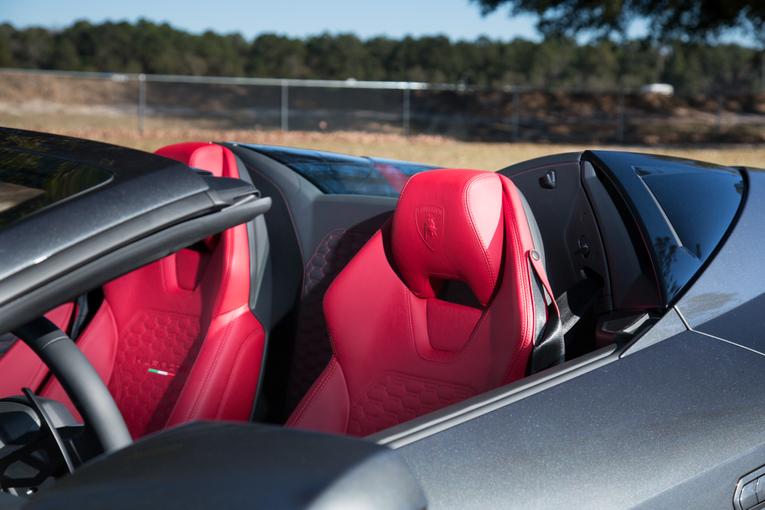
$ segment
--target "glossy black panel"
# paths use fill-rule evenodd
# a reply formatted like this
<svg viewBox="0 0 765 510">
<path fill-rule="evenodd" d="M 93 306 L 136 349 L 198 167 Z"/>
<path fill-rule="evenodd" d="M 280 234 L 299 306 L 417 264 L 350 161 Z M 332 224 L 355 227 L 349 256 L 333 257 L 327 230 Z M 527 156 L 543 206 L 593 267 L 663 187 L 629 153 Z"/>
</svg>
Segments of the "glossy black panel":
<svg viewBox="0 0 765 510">
<path fill-rule="evenodd" d="M 52 156 L 25 151 L 0 148 L 0 227 L 20 220 L 45 208 L 106 183 L 113 177 L 109 171 L 94 166 Z"/>
<path fill-rule="evenodd" d="M 171 166 L 178 165 L 175 161 L 146 152 L 94 141 L 38 132 L 6 128 L 0 128 L 0 147 L 7 150 L 22 151 L 77 162 L 81 164 L 94 166 L 111 171 L 120 177 L 125 178 L 153 172 Z"/>
<path fill-rule="evenodd" d="M 721 337 L 765 353 L 765 287 L 762 276 L 765 265 L 765 252 L 762 241 L 765 230 L 765 203 L 761 197 L 765 196 L 765 171 L 747 171 L 749 187 L 749 198 L 745 203 L 736 225 L 718 253 L 700 277 L 678 302 L 676 306 L 692 328 Z"/>
<path fill-rule="evenodd" d="M 431 508 L 626 508 L 658 501 L 674 508 L 729 508 L 737 477 L 757 468 L 765 458 L 765 391 L 765 356 L 694 332 L 685 332 L 557 386 L 398 449 L 425 489 Z M 707 486 L 698 482 L 714 475 L 714 484 Z"/>
<path fill-rule="evenodd" d="M 591 162 L 583 162 L 582 167 L 582 182 L 597 219 L 608 263 L 609 279 L 613 308 L 617 310 L 632 310 L 639 311 L 660 309 L 662 305 L 661 292 L 645 245 L 641 236 L 635 230 L 634 222 L 618 196 L 614 196 L 605 186 L 607 177 L 596 171 Z"/>
<path fill-rule="evenodd" d="M 386 158 L 366 157 L 368 159 L 372 162 L 375 167 L 379 170 L 383 167 L 390 167 L 394 170 L 406 176 L 410 176 L 423 171 L 437 168 L 436 166 L 419 163 L 395 160 Z"/>
<path fill-rule="evenodd" d="M 73 194 L 69 198 L 0 228 L 0 280 L 36 264 L 91 237 L 132 219 L 142 216 L 185 198 L 204 193 L 210 188 L 202 177 L 178 162 L 143 152 L 96 142 L 40 133 L 0 128 L 0 148 L 6 153 L 24 154 L 28 158 L 51 161 L 64 168 L 90 168 L 84 182 L 59 182 L 54 186 L 73 187 Z M 76 194 L 77 187 L 87 187 L 98 181 L 94 174 L 104 175 L 104 171 L 114 177 L 91 192 Z M 66 196 L 65 192 L 56 192 L 51 196 Z"/>
<path fill-rule="evenodd" d="M 435 168 L 428 165 L 390 160 L 351 156 L 337 153 L 282 147 L 255 145 L 240 145 L 265 155 L 285 165 L 305 178 L 324 193 L 387 196 L 395 197 L 399 195 L 400 187 L 407 177 L 419 172 Z"/>
<path fill-rule="evenodd" d="M 610 177 L 638 223 L 662 284 L 665 304 L 671 303 L 694 277 L 713 253 L 731 225 L 744 198 L 746 184 L 739 170 L 711 164 L 662 156 L 610 151 L 585 152 L 585 158 L 590 159 Z"/>
</svg>

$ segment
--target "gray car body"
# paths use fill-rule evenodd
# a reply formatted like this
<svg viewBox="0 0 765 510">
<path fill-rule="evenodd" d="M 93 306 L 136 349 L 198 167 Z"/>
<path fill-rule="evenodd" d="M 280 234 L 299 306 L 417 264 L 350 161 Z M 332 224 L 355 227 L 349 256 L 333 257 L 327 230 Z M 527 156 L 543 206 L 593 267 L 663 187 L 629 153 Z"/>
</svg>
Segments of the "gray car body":
<svg viewBox="0 0 765 510">
<path fill-rule="evenodd" d="M 98 505 L 92 494 L 110 495 L 125 508 L 170 501 L 177 506 L 204 507 L 209 500 L 257 505 L 275 494 L 301 495 L 307 487 L 343 487 L 346 502 L 356 493 L 370 494 L 370 486 L 389 495 L 403 487 L 399 501 L 392 497 L 387 507 L 399 509 L 407 497 L 419 509 L 421 498 L 408 482 L 409 471 L 423 491 L 429 508 L 732 508 L 738 479 L 765 465 L 765 395 L 764 285 L 759 277 L 765 262 L 761 239 L 765 207 L 765 172 L 744 169 L 748 185 L 747 198 L 730 232 L 710 262 L 664 313 L 659 321 L 625 346 L 613 345 L 461 403 L 382 432 L 363 441 L 311 434 L 309 444 L 322 452 L 290 461 L 290 445 L 307 433 L 258 425 L 213 425 L 164 432 L 125 449 L 121 455 L 101 457 L 31 503 L 41 508 L 83 508 L 83 501 Z M 338 472 L 328 470 L 322 456 L 368 448 L 372 453 L 352 457 Z M 165 438 L 191 457 L 182 461 L 189 471 L 173 465 L 173 455 L 163 457 Z M 376 459 L 379 454 L 396 466 L 389 469 L 360 470 L 364 459 Z M 150 453 L 152 477 L 136 469 L 136 450 Z M 565 155 L 540 160 L 555 165 L 578 162 L 579 155 Z M 226 480 L 227 491 L 211 491 L 208 484 L 213 475 Z M 393 199 L 375 200 L 374 215 L 393 206 Z M 305 502 L 297 498 L 270 506 L 306 508 Z M 353 476 L 343 485 L 337 483 L 348 473 L 363 474 L 363 482 Z M 320 473 L 321 483 L 306 475 L 306 469 Z M 151 492 L 146 489 L 146 479 L 156 481 Z M 211 438 L 218 438 L 215 448 L 209 448 Z M 2 500 L 10 508 L 19 502 Z M 137 477 L 132 486 L 127 472 Z M 194 492 L 200 488 L 209 499 Z M 329 450 L 320 450 L 326 440 Z"/>
<path fill-rule="evenodd" d="M 765 202 L 756 198 L 765 195 L 765 173 L 748 169 L 749 196 L 732 231 L 710 264 L 660 321 L 624 349 L 610 347 L 565 366 L 515 384 L 416 423 L 381 434 L 375 439 L 396 449 L 404 457 L 425 491 L 431 508 L 731 508 L 738 479 L 765 464 L 765 320 L 762 272 L 765 262 L 761 241 Z"/>
</svg>

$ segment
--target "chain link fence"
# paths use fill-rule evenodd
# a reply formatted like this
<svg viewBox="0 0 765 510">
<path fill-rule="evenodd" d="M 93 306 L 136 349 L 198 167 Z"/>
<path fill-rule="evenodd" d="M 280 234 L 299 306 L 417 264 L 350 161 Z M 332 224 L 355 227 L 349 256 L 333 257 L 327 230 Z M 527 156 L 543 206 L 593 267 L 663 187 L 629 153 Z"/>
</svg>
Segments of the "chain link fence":
<svg viewBox="0 0 765 510">
<path fill-rule="evenodd" d="M 44 125 L 107 129 L 111 127 L 136 130 L 186 128 L 322 131 L 352 131 L 443 135 L 465 140 L 648 144 L 756 143 L 765 141 L 765 94 L 683 97 L 624 90 L 548 90 L 517 87 L 482 89 L 453 84 L 432 84 L 417 82 L 387 82 L 184 76 L 1 69 L 0 74 L 0 122 L 5 125 L 28 125 L 31 118 Z"/>
</svg>

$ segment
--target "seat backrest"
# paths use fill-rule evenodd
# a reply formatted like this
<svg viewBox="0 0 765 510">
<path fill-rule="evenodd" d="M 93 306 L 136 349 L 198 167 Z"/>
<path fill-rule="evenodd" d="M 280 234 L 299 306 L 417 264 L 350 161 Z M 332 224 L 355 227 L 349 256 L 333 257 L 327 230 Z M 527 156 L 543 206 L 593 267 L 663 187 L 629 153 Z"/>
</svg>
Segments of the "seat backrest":
<svg viewBox="0 0 765 510">
<path fill-rule="evenodd" d="M 376 233 L 334 280 L 324 299 L 324 309 L 334 356 L 287 422 L 289 426 L 356 435 L 366 435 L 435 410 L 524 376 L 535 339 L 544 324 L 544 303 L 537 300 L 531 258 L 535 247 L 522 199 L 512 182 L 496 173 L 464 170 L 441 170 L 416 174 L 405 186 L 391 223 Z"/>
<path fill-rule="evenodd" d="M 138 437 L 171 425 L 195 419 L 248 420 L 256 393 L 264 348 L 264 331 L 250 310 L 250 251 L 246 226 L 239 225 L 114 280 L 104 286 L 104 302 L 77 343 L 106 382 L 133 436 Z M 226 147 L 205 143 L 184 143 L 161 148 L 157 153 L 223 177 L 239 177 L 235 157 Z M 47 396 L 64 400 L 66 395 L 55 380 L 44 389 Z"/>
<path fill-rule="evenodd" d="M 43 382 L 48 373 L 47 367 L 43 362 L 27 344 L 22 341 L 14 340 L 9 349 L 0 358 L 0 398 L 22 394 L 22 388 L 28 388 L 37 389 Z M 45 314 L 47 318 L 63 331 L 69 332 L 77 311 L 77 304 L 73 301 L 62 304 Z"/>
</svg>

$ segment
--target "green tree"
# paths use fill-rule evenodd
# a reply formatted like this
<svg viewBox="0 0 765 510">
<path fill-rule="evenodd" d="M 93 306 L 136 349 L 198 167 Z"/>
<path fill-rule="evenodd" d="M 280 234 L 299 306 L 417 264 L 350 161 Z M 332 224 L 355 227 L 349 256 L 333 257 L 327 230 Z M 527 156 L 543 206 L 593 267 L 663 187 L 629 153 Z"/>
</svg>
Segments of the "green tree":
<svg viewBox="0 0 765 510">
<path fill-rule="evenodd" d="M 305 46 L 302 41 L 279 35 L 267 33 L 256 37 L 249 48 L 247 55 L 247 73 L 254 76 L 265 77 L 304 78 L 312 76 L 305 64 Z"/>
<path fill-rule="evenodd" d="M 11 26 L 6 24 L 0 25 L 0 67 L 10 67 L 14 65 L 13 55 L 11 49 L 11 35 L 13 30 Z"/>
<path fill-rule="evenodd" d="M 585 32 L 601 35 L 616 33 L 624 35 L 634 19 L 643 18 L 650 24 L 652 36 L 668 39 L 677 38 L 706 39 L 715 37 L 731 29 L 741 30 L 765 43 L 765 3 L 761 0 L 729 0 L 721 1 L 699 0 L 604 0 L 600 1 L 584 0 L 469 0 L 479 6 L 483 14 L 487 14 L 506 6 L 512 14 L 532 14 L 538 16 L 538 29 L 546 34 L 576 35 Z"/>
<path fill-rule="evenodd" d="M 368 57 L 366 47 L 358 37 L 352 34 L 340 34 L 334 36 L 326 33 L 318 36 L 309 37 L 305 42 L 306 52 L 306 64 L 312 72 L 330 79 L 365 79 L 365 63 Z"/>
<path fill-rule="evenodd" d="M 454 41 L 443 35 L 396 39 L 377 37 L 364 40 L 352 34 L 323 34 L 303 39 L 264 33 L 249 41 L 239 34 L 189 33 L 167 25 L 140 19 L 137 23 L 94 23 L 79 21 L 58 31 L 36 27 L 17 29 L 8 24 L 0 24 L 0 66 L 13 67 L 172 74 L 257 76 L 261 77 L 378 80 L 403 80 L 460 83 L 482 87 L 497 87 L 510 85 L 562 88 L 634 89 L 646 83 L 664 81 L 673 84 L 680 94 L 745 93 L 765 88 L 765 54 L 752 48 L 700 40 L 634 40 L 602 38 L 583 43 L 570 36 L 551 35 L 539 42 L 518 39 L 505 41 L 483 37 L 472 41 Z"/>
<path fill-rule="evenodd" d="M 11 51 L 15 66 L 23 68 L 51 68 L 51 57 L 53 46 L 53 38 L 51 32 L 42 28 L 34 27 L 24 30 L 15 32 L 11 40 Z"/>
</svg>

